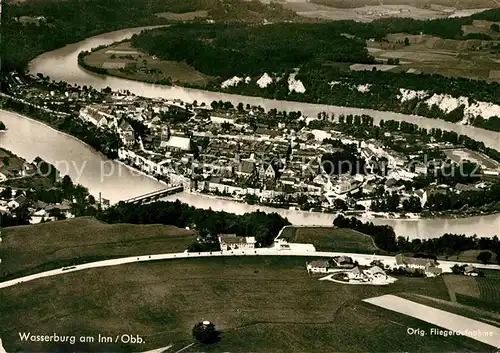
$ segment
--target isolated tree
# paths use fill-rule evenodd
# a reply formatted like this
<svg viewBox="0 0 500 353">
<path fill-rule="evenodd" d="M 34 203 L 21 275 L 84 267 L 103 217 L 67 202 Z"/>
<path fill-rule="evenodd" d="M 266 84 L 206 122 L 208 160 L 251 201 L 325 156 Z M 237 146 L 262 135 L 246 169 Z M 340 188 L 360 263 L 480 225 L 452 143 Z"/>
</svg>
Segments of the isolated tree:
<svg viewBox="0 0 500 353">
<path fill-rule="evenodd" d="M 7 186 L 0 192 L 0 198 L 5 199 L 6 199 L 10 200 L 12 197 L 12 191 L 11 187 Z"/>
<path fill-rule="evenodd" d="M 486 251 L 481 251 L 477 257 L 477 260 L 482 262 L 482 263 L 486 264 L 490 262 L 492 258 L 492 254 L 490 252 Z"/>
<path fill-rule="evenodd" d="M 491 25 L 490 28 L 493 32 L 498 32 L 496 33 L 500 32 L 500 26 L 497 24 L 495 23 Z"/>
<path fill-rule="evenodd" d="M 344 211 L 348 210 L 348 206 L 346 202 L 342 199 L 337 198 L 337 199 L 334 200 L 334 207 L 336 210 L 340 210 Z"/>
<path fill-rule="evenodd" d="M 455 264 L 451 269 L 453 274 L 457 274 L 461 275 L 464 274 L 465 269 L 465 265 L 459 266 L 461 265 Z"/>
<path fill-rule="evenodd" d="M 196 340 L 204 344 L 212 344 L 218 342 L 220 338 L 220 333 L 215 329 L 215 325 L 213 323 L 206 321 L 200 322 L 194 325 L 192 332 L 193 335 Z"/>
<path fill-rule="evenodd" d="M 407 46 L 411 45 L 410 44 L 409 38 L 407 37 L 405 37 L 404 41 L 404 45 Z"/>
<path fill-rule="evenodd" d="M 62 180 L 61 182 L 61 186 L 65 192 L 67 192 L 72 189 L 73 189 L 74 185 L 72 181 L 70 176 L 66 175 L 65 175 Z"/>
</svg>

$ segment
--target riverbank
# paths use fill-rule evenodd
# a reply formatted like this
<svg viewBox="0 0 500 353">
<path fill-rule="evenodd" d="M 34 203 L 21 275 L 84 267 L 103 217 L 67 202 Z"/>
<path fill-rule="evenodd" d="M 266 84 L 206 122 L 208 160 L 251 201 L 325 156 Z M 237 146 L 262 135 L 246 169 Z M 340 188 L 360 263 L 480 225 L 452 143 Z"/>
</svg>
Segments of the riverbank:
<svg viewBox="0 0 500 353">
<path fill-rule="evenodd" d="M 104 158 L 114 161 L 124 167 L 132 173 L 130 174 L 135 174 L 146 177 L 151 180 L 155 181 L 165 186 L 168 186 L 168 184 L 138 169 L 132 167 L 125 163 L 121 161 L 116 157 L 115 158 L 108 156 L 103 153 L 79 138 L 59 129 L 55 125 L 43 120 L 39 120 L 33 117 L 28 117 L 21 114 L 15 111 L 7 109 L 0 109 L 0 112 L 5 112 L 16 115 L 20 118 L 26 119 L 34 123 L 42 125 L 51 130 L 57 133 L 61 134 L 78 142 L 98 153 Z M 4 131 L 7 132 L 7 130 Z"/>
<path fill-rule="evenodd" d="M 29 118 L 44 124 L 51 128 L 75 138 L 111 159 L 117 158 L 118 145 L 113 146 L 113 140 L 109 134 L 97 129 L 91 125 L 85 124 L 75 116 L 71 120 L 71 115 L 63 112 L 58 112 L 46 109 L 9 95 L 2 94 L 1 109 L 12 112 L 16 114 L 21 114 L 18 112 L 28 106 Z"/>
<path fill-rule="evenodd" d="M 240 102 L 254 106 L 260 105 L 266 110 L 275 109 L 283 111 L 301 111 L 303 115 L 314 116 L 324 111 L 330 114 L 359 115 L 366 114 L 372 116 L 377 124 L 382 120 L 404 121 L 415 124 L 422 128 L 448 130 L 483 142 L 488 147 L 500 149 L 500 135 L 491 131 L 449 123 L 443 120 L 431 119 L 415 115 L 409 115 L 373 110 L 275 100 L 175 87 L 146 84 L 87 72 L 78 66 L 77 57 L 80 52 L 128 38 L 146 27 L 113 32 L 90 38 L 54 51 L 43 54 L 30 63 L 29 72 L 33 75 L 40 73 L 56 81 L 62 81 L 81 86 L 91 86 L 97 89 L 111 88 L 116 91 L 125 90 L 137 95 L 152 98 L 162 97 L 166 99 L 209 104 L 215 100 L 229 101 L 235 106 Z M 45 131 L 32 132 L 28 124 L 14 119 L 4 120 L 14 131 L 2 136 L 16 136 L 7 140 L 0 138 L 2 145 L 23 157 L 34 158 L 32 149 L 41 150 L 40 155 L 50 162 L 60 159 L 72 159 L 77 165 L 87 163 L 87 167 L 83 171 L 80 183 L 87 186 L 90 190 L 103 191 L 103 196 L 114 202 L 161 189 L 161 184 L 148 178 L 129 175 L 131 171 L 116 162 L 115 168 L 121 167 L 123 172 L 116 172 L 101 179 L 100 175 L 101 165 L 107 162 L 101 157 L 77 144 L 63 139 L 55 135 L 48 137 Z M 369 221 L 379 225 L 385 224 L 393 227 L 398 236 L 426 239 L 441 236 L 444 232 L 491 237 L 498 234 L 500 214 L 493 215 L 454 219 L 373 219 Z M 264 212 L 277 212 L 288 218 L 293 225 L 331 225 L 333 221 L 332 214 L 270 209 L 228 201 L 213 199 L 186 193 L 171 196 L 170 200 L 178 199 L 195 207 L 218 210 L 229 210 L 233 213 L 240 214 L 258 209 Z M 73 167 L 71 176 L 74 181 L 80 174 Z M 54 141 L 58 145 L 47 145 L 47 141 Z"/>
<path fill-rule="evenodd" d="M 363 109 L 377 109 L 383 111 L 397 112 L 407 114 L 417 113 L 430 118 L 440 119 L 454 123 L 475 126 L 492 131 L 498 131 L 499 127 L 494 124 L 484 123 L 485 119 L 473 119 L 470 115 L 457 116 L 461 114 L 440 105 L 437 109 L 438 115 L 435 109 L 438 105 L 432 109 L 430 103 L 420 105 L 428 97 L 449 101 L 452 106 L 456 96 L 450 96 L 446 93 L 446 89 L 436 90 L 429 88 L 426 92 L 425 97 L 419 98 L 421 87 L 414 91 L 408 88 L 414 85 L 413 78 L 407 79 L 413 83 L 409 85 L 389 87 L 384 86 L 376 87 L 377 91 L 382 90 L 379 94 L 385 97 L 382 104 L 376 95 L 370 94 L 368 89 L 361 95 L 351 86 L 359 84 L 359 77 L 353 78 L 353 82 L 348 81 L 342 82 L 346 78 L 341 75 L 336 78 L 336 90 L 349 90 L 354 98 L 345 100 L 340 97 L 331 97 L 327 95 L 313 96 L 309 92 L 320 92 L 326 88 L 321 86 L 321 90 L 313 85 L 314 80 L 308 79 L 325 74 L 313 72 L 299 73 L 300 78 L 305 84 L 306 90 L 300 94 L 291 92 L 286 86 L 285 81 L 281 82 L 279 88 L 277 81 L 264 89 L 255 84 L 259 77 L 248 77 L 249 81 L 244 84 L 229 85 L 225 88 L 222 79 L 212 79 L 201 84 L 189 80 L 159 79 L 160 74 L 156 75 L 155 79 L 139 78 L 143 69 L 147 71 L 151 69 L 155 70 L 163 63 L 167 63 L 153 56 L 154 60 L 145 60 L 140 69 L 138 59 L 131 60 L 130 67 L 120 69 L 121 73 L 117 74 L 115 69 L 108 70 L 93 65 L 106 63 L 110 60 L 96 54 L 93 48 L 90 52 L 81 52 L 78 56 L 79 65 L 98 74 L 104 74 L 132 81 L 158 85 L 172 86 L 172 82 L 181 87 L 206 90 L 217 92 L 275 99 L 289 100 L 299 102 L 309 102 L 319 104 L 326 104 L 339 103 L 346 106 L 355 107 Z M 368 83 L 364 82 L 367 87 L 376 85 L 377 80 Z M 136 52 L 146 56 L 148 55 L 134 48 Z M 112 47 L 124 41 L 122 41 L 107 46 Z M 488 105 L 492 104 L 485 102 L 480 102 Z M 342 75 L 348 75 L 351 73 L 347 72 Z M 89 64 L 89 57 L 93 64 Z M 203 75 L 194 68 L 190 68 Z M 491 107 L 498 110 L 498 106 Z M 417 94 L 414 98 L 413 93 Z M 405 74 L 411 76 L 414 74 Z M 406 75 L 402 73 L 398 75 Z"/>
<path fill-rule="evenodd" d="M 350 210 L 345 212 L 346 214 L 367 219 L 388 219 L 417 220 L 423 218 L 431 218 L 436 219 L 440 218 L 449 219 L 454 219 L 460 217 L 468 217 L 480 215 L 488 215 L 497 213 L 499 211 L 491 210 L 485 213 L 484 209 L 478 209 L 477 212 L 469 212 L 466 214 L 457 214 L 456 211 L 436 213 L 418 214 L 390 212 L 370 212 L 372 211 L 359 212 Z M 267 207 L 271 209 L 281 209 L 288 210 L 292 209 L 298 212 L 311 213 L 325 213 L 334 214 L 339 211 L 321 207 L 305 210 L 299 210 L 297 205 L 282 205 L 265 202 L 257 202 L 256 205 Z M 56 124 L 62 119 L 58 117 L 55 123 L 49 116 L 38 119 L 36 115 L 28 118 L 43 124 L 56 131 L 60 131 L 64 134 L 83 142 L 87 147 L 96 148 L 79 139 L 79 136 L 74 136 L 63 130 L 59 129 L 60 124 Z M 131 173 L 144 176 L 158 182 L 164 186 L 168 185 L 165 182 L 141 170 L 119 161 L 120 165 L 127 167 Z M 226 201 L 246 204 L 245 200 L 232 197 L 215 195 L 210 196 Z M 55 114 L 58 112 L 50 111 L 43 111 L 43 107 L 34 106 L 28 102 L 22 101 L 19 104 L 29 105 L 38 110 L 34 111 L 43 114 Z M 108 153 L 107 158 L 118 161 L 113 154 Z M 80 134 L 86 135 L 85 127 L 82 127 L 83 130 L 78 130 Z M 16 101 L 16 99 L 6 95 L 2 95 L 7 99 Z M 64 118 L 66 120 L 68 115 L 66 114 Z M 100 150 L 96 149 L 101 154 Z"/>
</svg>

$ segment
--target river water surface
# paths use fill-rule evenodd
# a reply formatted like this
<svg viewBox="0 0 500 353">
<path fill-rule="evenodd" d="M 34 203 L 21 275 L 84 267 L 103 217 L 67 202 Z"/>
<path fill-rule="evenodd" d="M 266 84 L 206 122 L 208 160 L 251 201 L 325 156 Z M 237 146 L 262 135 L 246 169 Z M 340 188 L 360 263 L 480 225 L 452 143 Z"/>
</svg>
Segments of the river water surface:
<svg viewBox="0 0 500 353">
<path fill-rule="evenodd" d="M 127 38 L 142 29 L 129 29 L 96 36 L 39 56 L 30 65 L 31 74 L 42 73 L 54 80 L 102 88 L 109 86 L 114 90 L 128 90 L 138 95 L 149 97 L 176 98 L 190 102 L 195 101 L 209 103 L 216 100 L 230 101 L 234 104 L 241 102 L 245 104 L 260 105 L 267 109 L 275 108 L 281 110 L 301 110 L 305 115 L 314 116 L 323 110 L 339 114 L 369 114 L 377 121 L 391 119 L 410 122 L 429 129 L 433 127 L 454 131 L 482 141 L 493 148 L 500 149 L 500 134 L 468 126 L 453 124 L 440 120 L 429 119 L 417 116 L 361 109 L 272 100 L 175 87 L 160 86 L 90 73 L 80 68 L 77 63 L 77 57 L 79 52 Z M 12 113 L 0 111 L 0 119 L 5 122 L 9 130 L 0 135 L 0 145 L 29 160 L 38 156 L 55 165 L 71 176 L 74 181 L 86 186 L 96 196 L 100 191 L 103 197 L 115 202 L 164 187 L 161 183 L 134 171 L 116 162 L 112 162 L 88 146 L 72 137 L 54 130 L 40 123 Z M 500 233 L 500 214 L 458 219 L 397 220 L 379 219 L 371 220 L 376 224 L 387 224 L 393 227 L 398 235 L 414 238 L 427 238 L 440 236 L 447 232 L 490 237 Z M 239 214 L 259 209 L 266 212 L 275 211 L 287 217 L 292 224 L 313 225 L 331 225 L 335 215 L 287 210 L 279 210 L 218 199 L 196 194 L 183 193 L 166 198 L 170 200 L 178 199 L 196 207 L 227 211 Z"/>
</svg>

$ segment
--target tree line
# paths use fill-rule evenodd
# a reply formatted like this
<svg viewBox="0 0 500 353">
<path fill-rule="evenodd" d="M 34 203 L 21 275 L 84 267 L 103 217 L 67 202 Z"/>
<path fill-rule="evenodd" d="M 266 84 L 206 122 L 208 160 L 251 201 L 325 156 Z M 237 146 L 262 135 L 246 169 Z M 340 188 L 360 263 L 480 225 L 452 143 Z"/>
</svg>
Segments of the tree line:
<svg viewBox="0 0 500 353">
<path fill-rule="evenodd" d="M 184 24 L 142 32 L 133 36 L 131 40 L 132 45 L 164 60 L 185 61 L 198 70 L 214 77 L 253 76 L 268 72 L 284 72 L 312 61 L 321 62 L 350 62 L 373 63 L 375 59 L 369 55 L 363 40 L 345 37 L 331 24 L 288 24 L 278 23 L 264 26 L 251 26 L 240 24 Z"/>
<path fill-rule="evenodd" d="M 172 202 L 157 202 L 139 205 L 129 204 L 122 202 L 99 213 L 97 218 L 107 223 L 157 224 L 168 224 L 183 228 L 188 227 L 197 229 L 202 239 L 201 243 L 208 242 L 216 243 L 218 234 L 235 234 L 239 236 L 254 236 L 260 246 L 270 246 L 281 229 L 286 225 L 290 224 L 287 219 L 276 213 L 267 214 L 259 211 L 238 215 L 222 211 L 198 209 L 178 201 Z M 200 244 L 197 245 L 196 249 L 201 249 Z"/>
<path fill-rule="evenodd" d="M 117 133 L 102 130 L 90 123 L 84 122 L 76 116 L 72 114 L 64 117 L 58 117 L 53 113 L 48 112 L 25 103 L 9 98 L 2 97 L 0 100 L 0 106 L 4 109 L 11 110 L 49 124 L 59 130 L 76 137 L 104 154 L 108 157 L 113 159 L 118 157 L 117 152 L 122 143 Z"/>
<path fill-rule="evenodd" d="M 294 12 L 283 8 L 280 4 L 264 4 L 256 0 L 245 2 L 236 0 L 85 0 L 78 1 L 38 1 L 4 2 L 2 10 L 2 39 L 1 43 L 2 61 L 1 71 L 6 72 L 14 70 L 23 71 L 30 60 L 41 54 L 99 34 L 127 28 L 165 24 L 175 22 L 155 15 L 164 12 L 182 13 L 200 10 L 207 10 L 210 18 L 218 21 L 262 23 L 263 19 L 270 21 L 287 21 L 300 19 Z M 44 16 L 46 21 L 41 21 L 40 25 L 19 23 L 13 19 L 22 16 Z"/>
<path fill-rule="evenodd" d="M 461 252 L 469 250 L 487 250 L 492 251 L 497 254 L 497 258 L 500 264 L 500 241 L 497 235 L 491 238 L 472 236 L 467 236 L 463 234 L 453 234 L 447 233 L 438 238 L 426 239 L 416 239 L 410 240 L 402 236 L 396 237 L 393 228 L 387 225 L 375 225 L 371 222 L 363 222 L 354 217 L 348 218 L 342 215 L 338 215 L 333 221 L 333 225 L 339 228 L 346 228 L 353 229 L 371 236 L 374 240 L 375 244 L 381 249 L 394 253 L 399 252 L 421 254 L 425 254 L 430 257 L 440 256 L 441 255 L 448 256 L 455 255 Z"/>
</svg>

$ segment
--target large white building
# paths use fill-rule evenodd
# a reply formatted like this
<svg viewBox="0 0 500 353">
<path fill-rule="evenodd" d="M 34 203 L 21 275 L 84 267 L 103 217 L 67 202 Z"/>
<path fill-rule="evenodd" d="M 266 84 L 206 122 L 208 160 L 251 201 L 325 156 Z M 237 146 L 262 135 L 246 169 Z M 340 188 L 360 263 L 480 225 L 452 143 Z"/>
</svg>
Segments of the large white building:
<svg viewBox="0 0 500 353">
<path fill-rule="evenodd" d="M 222 251 L 241 249 L 254 249 L 256 242 L 255 237 L 240 237 L 233 234 L 222 234 L 218 236 L 220 247 Z"/>
<path fill-rule="evenodd" d="M 346 175 L 342 175 L 344 176 L 340 176 L 337 182 L 333 187 L 333 191 L 337 194 L 340 195 L 348 192 L 352 190 L 356 187 L 356 182 L 353 177 Z"/>
</svg>

